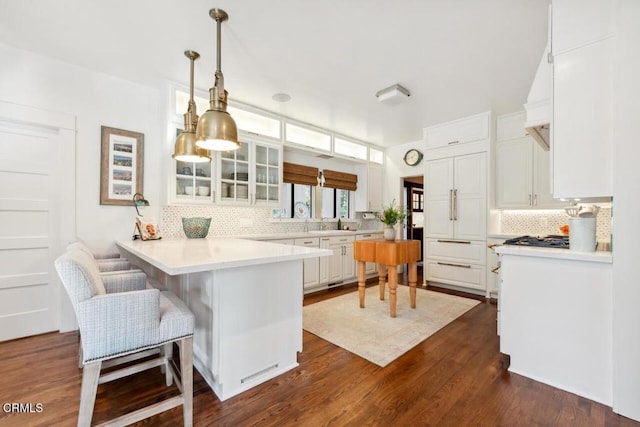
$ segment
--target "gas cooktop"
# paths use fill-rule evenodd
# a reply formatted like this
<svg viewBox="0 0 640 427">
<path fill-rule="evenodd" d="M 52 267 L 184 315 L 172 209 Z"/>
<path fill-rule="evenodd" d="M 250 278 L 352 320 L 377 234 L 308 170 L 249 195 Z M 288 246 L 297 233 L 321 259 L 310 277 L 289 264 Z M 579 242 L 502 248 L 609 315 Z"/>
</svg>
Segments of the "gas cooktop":
<svg viewBox="0 0 640 427">
<path fill-rule="evenodd" d="M 543 237 L 521 236 L 503 241 L 505 245 L 529 246 L 532 247 L 545 247 L 556 248 L 569 249 L 569 236 L 552 235 Z"/>
</svg>

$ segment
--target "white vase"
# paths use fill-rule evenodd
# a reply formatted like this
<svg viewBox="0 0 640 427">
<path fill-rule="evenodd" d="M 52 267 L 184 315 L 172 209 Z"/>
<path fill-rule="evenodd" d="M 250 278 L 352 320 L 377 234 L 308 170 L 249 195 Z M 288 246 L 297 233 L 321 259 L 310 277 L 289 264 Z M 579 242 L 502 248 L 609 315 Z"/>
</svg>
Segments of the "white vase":
<svg viewBox="0 0 640 427">
<path fill-rule="evenodd" d="M 385 225 L 384 228 L 383 232 L 383 236 L 385 240 L 391 241 L 395 240 L 395 229 L 393 226 L 389 225 Z"/>
</svg>

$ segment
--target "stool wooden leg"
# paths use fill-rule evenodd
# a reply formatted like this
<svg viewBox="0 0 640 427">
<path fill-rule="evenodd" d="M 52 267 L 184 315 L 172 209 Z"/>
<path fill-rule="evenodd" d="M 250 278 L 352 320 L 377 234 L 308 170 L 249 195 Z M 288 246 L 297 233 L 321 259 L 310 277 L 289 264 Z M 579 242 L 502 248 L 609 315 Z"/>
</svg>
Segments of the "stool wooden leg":
<svg viewBox="0 0 640 427">
<path fill-rule="evenodd" d="M 408 277 L 410 289 L 410 300 L 411 308 L 416 308 L 416 296 L 417 274 L 417 262 L 411 262 L 408 267 L 409 269 L 409 273 Z"/>
<path fill-rule="evenodd" d="M 378 264 L 377 267 L 378 271 L 379 283 L 380 301 L 385 299 L 385 285 L 387 273 L 387 269 L 386 265 L 380 264 Z"/>
<path fill-rule="evenodd" d="M 100 373 L 102 362 L 95 362 L 93 363 L 88 363 L 84 365 L 81 389 L 80 406 L 78 414 L 78 427 L 90 426 L 92 418 Z"/>
<path fill-rule="evenodd" d="M 165 375 L 166 386 L 168 387 L 173 384 L 173 376 L 171 370 L 168 366 L 173 356 L 173 343 L 168 343 L 163 346 L 164 363 L 162 366 L 162 370 L 164 371 Z"/>
<path fill-rule="evenodd" d="M 179 345 L 180 349 L 180 366 L 182 381 L 182 392 L 184 401 L 183 406 L 184 427 L 192 427 L 193 423 L 193 339 L 191 336 L 180 341 Z"/>
<path fill-rule="evenodd" d="M 359 300 L 359 304 L 360 308 L 365 308 L 365 294 L 366 288 L 365 290 L 366 278 L 366 271 L 365 273 L 366 263 L 363 261 L 357 261 L 357 272 L 358 284 Z"/>
<path fill-rule="evenodd" d="M 397 293 L 396 295 L 398 278 L 397 275 L 397 266 L 388 266 L 387 271 L 388 269 L 389 294 L 390 317 L 396 318 L 396 313 Z"/>
</svg>

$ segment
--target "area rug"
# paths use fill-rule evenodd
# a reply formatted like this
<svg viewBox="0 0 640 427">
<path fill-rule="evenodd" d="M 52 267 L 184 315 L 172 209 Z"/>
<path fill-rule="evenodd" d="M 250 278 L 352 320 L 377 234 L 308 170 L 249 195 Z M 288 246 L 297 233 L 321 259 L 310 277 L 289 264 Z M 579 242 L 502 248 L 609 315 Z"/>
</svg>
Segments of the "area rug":
<svg viewBox="0 0 640 427">
<path fill-rule="evenodd" d="M 476 300 L 420 289 L 416 290 L 416 309 L 410 309 L 409 286 L 397 286 L 397 305 L 396 318 L 389 317 L 388 288 L 385 301 L 380 301 L 378 285 L 366 288 L 365 309 L 359 308 L 359 300 L 357 291 L 303 307 L 303 328 L 313 334 L 364 358 L 381 367 L 385 366 L 478 304 Z"/>
</svg>

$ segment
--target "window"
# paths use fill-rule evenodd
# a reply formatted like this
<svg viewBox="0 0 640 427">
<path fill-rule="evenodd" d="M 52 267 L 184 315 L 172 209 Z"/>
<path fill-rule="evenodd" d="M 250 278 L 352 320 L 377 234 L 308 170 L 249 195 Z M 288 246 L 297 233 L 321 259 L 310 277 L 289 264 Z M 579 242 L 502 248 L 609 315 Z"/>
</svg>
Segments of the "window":
<svg viewBox="0 0 640 427">
<path fill-rule="evenodd" d="M 334 153 L 366 161 L 367 157 L 367 147 L 364 145 L 349 141 L 336 137 L 334 140 Z"/>
<path fill-rule="evenodd" d="M 350 218 L 350 191 L 346 190 L 330 188 L 322 188 L 322 218 Z"/>
<path fill-rule="evenodd" d="M 331 135 L 298 126 L 286 122 L 285 134 L 286 132 L 286 141 L 325 151 L 331 151 Z"/>
<path fill-rule="evenodd" d="M 313 218 L 313 187 L 309 185 L 285 183 L 283 186 L 284 191 L 283 210 L 281 213 L 281 217 L 286 218 Z"/>
<path fill-rule="evenodd" d="M 369 148 L 369 161 L 374 163 L 383 164 L 384 162 L 384 155 L 383 151 L 372 148 Z"/>
</svg>

